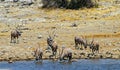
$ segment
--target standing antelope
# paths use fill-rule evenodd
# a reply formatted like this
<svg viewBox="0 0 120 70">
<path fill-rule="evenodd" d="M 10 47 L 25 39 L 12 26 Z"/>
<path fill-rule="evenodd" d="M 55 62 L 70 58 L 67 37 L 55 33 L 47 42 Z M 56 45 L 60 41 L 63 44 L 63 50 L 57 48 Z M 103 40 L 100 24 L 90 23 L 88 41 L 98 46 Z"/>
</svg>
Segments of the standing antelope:
<svg viewBox="0 0 120 70">
<path fill-rule="evenodd" d="M 75 43 L 75 48 L 77 48 L 78 47 L 79 49 L 78 45 L 81 45 L 81 49 L 84 49 L 82 47 L 83 45 L 86 50 L 87 46 L 87 40 L 82 37 L 77 37 L 76 35 L 74 39 Z"/>
<path fill-rule="evenodd" d="M 65 57 L 70 61 L 72 58 L 72 49 L 70 48 L 62 48 L 62 51 L 60 55 L 60 62 L 62 59 L 63 61 Z"/>
<path fill-rule="evenodd" d="M 19 32 L 16 28 L 16 30 L 11 31 L 11 43 L 14 42 L 15 44 L 17 39 L 17 44 L 19 42 L 18 38 L 20 37 L 18 36 L 21 36 L 20 30 Z"/>
<path fill-rule="evenodd" d="M 99 43 L 94 41 L 94 38 L 91 42 L 90 46 L 89 44 L 91 51 L 92 49 L 92 53 L 98 52 L 99 54 Z"/>
<path fill-rule="evenodd" d="M 48 39 L 47 37 L 47 42 L 48 46 L 52 49 L 52 55 L 56 55 L 58 47 L 57 43 L 56 42 L 55 40 L 54 42 L 55 34 L 53 32 L 51 36 L 50 33 Z"/>
<path fill-rule="evenodd" d="M 52 39 L 51 38 L 52 37 L 47 38 L 48 47 L 49 45 L 52 50 L 52 54 L 55 55 L 56 55 L 58 47 L 57 43 Z"/>
</svg>

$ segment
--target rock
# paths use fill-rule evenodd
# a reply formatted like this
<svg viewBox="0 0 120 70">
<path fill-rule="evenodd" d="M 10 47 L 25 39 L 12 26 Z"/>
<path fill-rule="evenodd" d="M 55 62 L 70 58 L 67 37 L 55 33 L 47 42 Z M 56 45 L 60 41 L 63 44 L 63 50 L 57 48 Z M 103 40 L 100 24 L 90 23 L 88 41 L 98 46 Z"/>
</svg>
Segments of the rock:
<svg viewBox="0 0 120 70">
<path fill-rule="evenodd" d="M 117 42 L 117 44 L 120 44 L 120 42 Z"/>
<path fill-rule="evenodd" d="M 93 59 L 93 54 L 87 54 L 87 58 L 91 59 L 92 57 Z"/>
<path fill-rule="evenodd" d="M 33 2 L 32 0 L 20 0 L 18 1 L 22 3 L 22 6 L 26 5 L 30 5 L 34 3 Z"/>
<path fill-rule="evenodd" d="M 112 58 L 117 59 L 119 59 L 120 57 L 120 55 L 116 54 L 114 54 L 113 53 Z"/>
<path fill-rule="evenodd" d="M 103 55 L 100 55 L 100 59 L 104 58 L 103 57 Z"/>
<path fill-rule="evenodd" d="M 34 18 L 33 21 L 36 22 L 45 22 L 47 20 L 44 18 Z"/>
<path fill-rule="evenodd" d="M 116 4 L 120 4 L 120 0 L 115 0 L 114 3 Z"/>
<path fill-rule="evenodd" d="M 11 60 L 9 60 L 8 63 L 13 63 L 13 61 Z"/>
<path fill-rule="evenodd" d="M 113 54 L 109 51 L 107 51 L 106 54 Z"/>
<path fill-rule="evenodd" d="M 1 33 L 5 33 L 9 31 L 10 30 L 5 29 L 1 31 Z"/>
<path fill-rule="evenodd" d="M 37 35 L 39 36 L 36 38 L 40 39 L 44 36 L 40 35 Z"/>
<path fill-rule="evenodd" d="M 85 54 L 87 54 L 83 52 L 81 53 L 79 54 L 85 56 Z"/>
<path fill-rule="evenodd" d="M 112 54 L 113 55 L 110 51 L 108 51 L 104 54 L 104 58 L 112 58 Z"/>
<path fill-rule="evenodd" d="M 10 6 L 10 4 L 9 3 L 5 3 L 4 6 L 5 8 L 9 8 Z"/>
<path fill-rule="evenodd" d="M 112 46 L 112 43 L 109 43 L 106 45 L 111 46 Z"/>
<path fill-rule="evenodd" d="M 24 27 L 25 28 L 20 28 L 20 30 L 32 30 L 30 28 Z"/>
<path fill-rule="evenodd" d="M 72 27 L 76 27 L 79 26 L 75 23 L 74 23 L 70 26 Z"/>
<path fill-rule="evenodd" d="M 12 57 L 8 59 L 8 63 L 13 63 Z"/>
<path fill-rule="evenodd" d="M 1 50 L 0 55 L 0 56 L 4 55 L 4 54 Z"/>
<path fill-rule="evenodd" d="M 43 4 L 41 3 L 42 4 L 38 4 L 38 8 L 42 8 Z"/>
<path fill-rule="evenodd" d="M 77 52 L 74 52 L 74 55 L 77 55 Z"/>
<path fill-rule="evenodd" d="M 23 40 L 27 40 L 27 38 L 23 38 Z"/>
<path fill-rule="evenodd" d="M 27 43 L 27 41 L 24 41 L 22 42 Z"/>
<path fill-rule="evenodd" d="M 6 2 L 14 2 L 14 0 L 3 0 Z"/>
<path fill-rule="evenodd" d="M 105 58 L 112 58 L 112 55 L 110 54 L 106 54 Z"/>
<path fill-rule="evenodd" d="M 70 60 L 73 62 L 77 62 L 79 60 L 75 59 Z"/>
</svg>

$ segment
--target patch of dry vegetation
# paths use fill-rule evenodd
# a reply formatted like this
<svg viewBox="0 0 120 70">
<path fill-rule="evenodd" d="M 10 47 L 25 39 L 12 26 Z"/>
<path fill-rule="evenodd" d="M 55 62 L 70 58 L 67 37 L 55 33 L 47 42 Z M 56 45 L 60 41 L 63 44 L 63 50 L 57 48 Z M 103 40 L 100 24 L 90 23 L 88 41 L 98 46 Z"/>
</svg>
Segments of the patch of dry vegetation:
<svg viewBox="0 0 120 70">
<path fill-rule="evenodd" d="M 21 49 L 19 53 L 25 52 L 27 48 L 27 52 L 29 50 L 33 51 L 36 47 L 38 47 L 37 43 L 40 43 L 40 46 L 44 49 L 48 48 L 47 47 L 47 45 L 46 40 L 48 36 L 47 32 L 48 30 L 57 29 L 57 36 L 55 39 L 57 42 L 59 46 L 60 49 L 62 45 L 64 45 L 71 48 L 76 52 L 86 52 L 90 53 L 89 47 L 86 51 L 79 50 L 75 50 L 74 45 L 74 36 L 79 36 L 83 35 L 88 38 L 86 39 L 90 42 L 93 37 L 95 38 L 95 40 L 99 41 L 100 45 L 100 53 L 104 53 L 109 51 L 113 53 L 113 49 L 119 48 L 120 43 L 119 45 L 120 39 L 119 41 L 120 33 L 120 24 L 118 18 L 119 20 L 120 16 L 119 11 L 116 16 L 116 12 L 120 10 L 119 9 L 119 7 L 115 6 L 108 7 L 108 8 L 101 6 L 98 8 L 89 8 L 91 9 L 83 8 L 78 10 L 62 9 L 39 9 L 36 7 L 31 8 L 33 7 L 24 8 L 20 9 L 16 7 L 14 8 L 12 7 L 8 9 L 11 11 L 13 11 L 6 15 L 13 16 L 15 17 L 13 18 L 24 19 L 28 19 L 28 23 L 25 23 L 24 27 L 29 28 L 28 30 L 22 30 L 23 32 L 22 37 L 20 37 L 20 43 L 18 44 L 10 44 L 10 31 L 16 27 L 18 23 L 15 25 L 10 24 L 9 28 L 7 25 L 8 24 L 0 23 L 0 31 L 6 30 L 7 28 L 8 32 L 0 33 L 0 44 L 2 47 L 11 45 L 13 50 L 17 50 L 14 52 L 18 53 L 19 49 Z M 36 19 L 36 18 L 41 19 L 41 17 L 43 21 L 43 19 L 46 21 L 38 22 L 33 22 L 33 18 Z M 73 27 L 71 27 L 71 23 L 72 24 L 75 23 L 79 26 Z M 39 34 L 42 35 L 42 38 L 40 39 L 37 38 Z M 47 54 L 45 54 L 44 57 L 48 57 L 51 53 Z M 109 0 L 101 0 L 104 1 L 111 1 Z M 116 51 L 117 54 L 120 52 Z M 21 17 L 17 16 L 20 15 Z M 111 14 L 112 12 L 112 16 Z M 0 50 L 2 50 L 1 48 Z"/>
</svg>

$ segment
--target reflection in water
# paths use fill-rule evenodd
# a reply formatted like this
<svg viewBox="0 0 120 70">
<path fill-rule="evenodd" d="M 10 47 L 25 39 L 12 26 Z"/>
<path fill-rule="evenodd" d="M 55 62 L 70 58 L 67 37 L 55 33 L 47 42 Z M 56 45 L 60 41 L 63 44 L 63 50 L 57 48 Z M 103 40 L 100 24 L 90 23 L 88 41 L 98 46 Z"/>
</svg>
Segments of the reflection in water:
<svg viewBox="0 0 120 70">
<path fill-rule="evenodd" d="M 13 63 L 10 64 L 6 62 L 0 62 L 0 70 L 119 70 L 120 68 L 120 60 L 110 59 L 105 59 L 93 60 L 89 60 L 81 59 L 76 62 L 68 62 L 66 61 L 62 62 L 58 61 L 46 60 L 35 62 L 37 61 L 17 61 Z"/>
<path fill-rule="evenodd" d="M 40 65 L 42 65 L 42 61 L 35 61 L 35 64 Z"/>
</svg>

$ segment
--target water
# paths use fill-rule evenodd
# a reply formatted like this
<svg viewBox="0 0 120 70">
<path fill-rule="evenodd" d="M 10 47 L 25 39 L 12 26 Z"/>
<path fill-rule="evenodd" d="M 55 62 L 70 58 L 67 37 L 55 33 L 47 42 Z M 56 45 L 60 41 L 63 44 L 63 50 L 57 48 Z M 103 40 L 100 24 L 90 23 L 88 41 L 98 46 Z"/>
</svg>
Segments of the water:
<svg viewBox="0 0 120 70">
<path fill-rule="evenodd" d="M 68 63 L 67 62 L 63 63 L 57 62 L 59 61 L 54 62 L 49 60 L 45 60 L 41 63 L 37 63 L 34 61 L 17 61 L 13 63 L 8 64 L 10 63 L 6 62 L 0 62 L 0 70 L 120 70 L 120 60 L 110 59 L 105 59 L 93 60 L 89 60 L 81 59 L 76 62 Z"/>
</svg>

